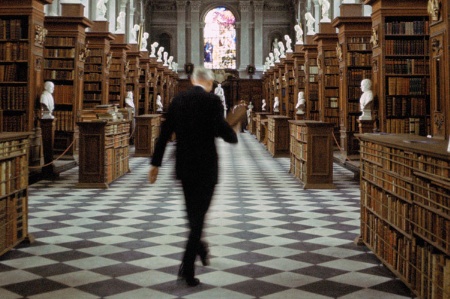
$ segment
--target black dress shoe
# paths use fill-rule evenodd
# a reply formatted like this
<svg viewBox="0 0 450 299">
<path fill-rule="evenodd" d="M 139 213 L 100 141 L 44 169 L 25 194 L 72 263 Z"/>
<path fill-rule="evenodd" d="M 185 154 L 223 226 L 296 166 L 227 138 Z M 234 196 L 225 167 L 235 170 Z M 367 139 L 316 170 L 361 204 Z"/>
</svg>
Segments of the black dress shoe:
<svg viewBox="0 0 450 299">
<path fill-rule="evenodd" d="M 189 286 L 196 286 L 200 284 L 200 280 L 194 277 L 193 273 L 191 274 L 189 274 L 185 271 L 183 263 L 182 263 L 179 269 L 178 275 L 178 279 L 181 280 L 185 280 L 186 284 Z"/>
<path fill-rule="evenodd" d="M 201 260 L 201 262 L 203 266 L 207 266 L 210 265 L 209 256 L 209 250 L 207 245 L 205 244 L 204 244 L 202 249 L 204 250 L 199 250 L 198 254 Z"/>
</svg>

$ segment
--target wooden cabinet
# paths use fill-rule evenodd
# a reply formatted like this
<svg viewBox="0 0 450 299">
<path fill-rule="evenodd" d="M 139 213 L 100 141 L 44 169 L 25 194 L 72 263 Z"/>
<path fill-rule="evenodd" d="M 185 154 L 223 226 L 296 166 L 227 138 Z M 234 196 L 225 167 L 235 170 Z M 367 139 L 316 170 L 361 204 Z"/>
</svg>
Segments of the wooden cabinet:
<svg viewBox="0 0 450 299">
<path fill-rule="evenodd" d="M 373 55 L 373 90 L 378 99 L 379 107 L 378 112 L 381 131 L 391 133 L 405 133 L 421 135 L 427 135 L 431 133 L 430 122 L 430 89 L 429 52 L 430 48 L 429 39 L 429 24 L 427 10 L 427 1 L 406 0 L 402 1 L 392 0 L 368 0 L 364 3 L 372 5 Z"/>
<path fill-rule="evenodd" d="M 290 172 L 294 174 L 298 179 L 304 183 L 304 189 L 331 189 L 335 188 L 333 181 L 333 143 L 332 138 L 333 124 L 318 121 L 298 120 L 289 120 L 290 132 Z"/>
<path fill-rule="evenodd" d="M 341 6 L 341 16 L 334 19 L 332 25 L 339 30 L 338 37 L 339 41 L 336 47 L 337 55 L 339 62 L 340 77 L 339 96 L 339 111 L 341 159 L 343 162 L 350 156 L 358 155 L 359 160 L 359 141 L 354 135 L 359 129 L 357 120 L 361 114 L 360 104 L 361 90 L 361 81 L 364 79 L 372 79 L 372 48 L 370 43 L 372 18 L 362 16 L 363 8 L 363 4 L 346 4 Z"/>
<path fill-rule="evenodd" d="M 129 171 L 129 141 L 130 121 L 120 121 L 114 122 L 96 121 L 90 122 L 77 122 L 80 131 L 79 150 L 79 182 L 77 186 L 83 188 L 108 188 L 109 184 Z"/>
<path fill-rule="evenodd" d="M 295 92 L 296 88 L 295 75 L 294 61 L 292 53 L 288 53 L 286 58 L 282 60 L 281 75 L 281 87 L 280 110 L 280 114 L 293 118 L 295 113 L 296 97 Z"/>
<path fill-rule="evenodd" d="M 447 150 L 447 141 L 422 137 L 409 134 L 383 135 L 372 134 L 360 134 L 361 147 L 361 233 L 363 241 L 391 271 L 401 279 L 420 298 L 450 298 L 450 203 L 449 199 L 450 189 L 450 156 Z"/>
<path fill-rule="evenodd" d="M 161 114 L 146 114 L 135 117 L 136 122 L 135 145 L 135 156 L 140 157 L 149 157 L 153 155 L 154 150 L 156 141 L 159 136 L 160 132 L 161 120 Z"/>
<path fill-rule="evenodd" d="M 110 49 L 110 43 L 116 36 L 108 32 L 108 28 L 109 22 L 105 21 L 95 21 L 94 20 L 92 30 L 86 33 L 86 43 L 89 54 L 86 59 L 84 67 L 84 93 L 82 107 L 84 109 L 89 109 L 93 108 L 97 105 L 108 104 L 109 92 L 109 73 L 112 60 L 112 53 Z"/>
<path fill-rule="evenodd" d="M 266 118 L 267 120 L 267 115 L 269 115 L 272 113 L 268 112 L 256 112 L 256 136 L 258 141 L 260 142 L 264 142 L 266 137 L 266 129 L 263 122 Z"/>
<path fill-rule="evenodd" d="M 5 132 L 0 134 L 0 256 L 29 237 L 28 232 L 28 163 L 29 137 L 31 133 L 22 132 L 18 133 Z"/>
<path fill-rule="evenodd" d="M 40 116 L 35 114 L 39 101 L 40 94 L 43 90 L 43 79 L 42 75 L 43 61 L 43 45 L 47 31 L 44 27 L 44 5 L 52 2 L 45 0 L 32 0 L 28 1 L 2 1 L 0 13 L 0 56 L 0 104 L 1 114 L 0 131 L 31 131 L 34 126 L 34 118 Z"/>
<path fill-rule="evenodd" d="M 268 122 L 268 126 L 267 147 L 272 156 L 275 156 L 281 154 L 289 154 L 289 148 L 290 150 L 289 143 L 290 140 L 289 135 L 289 125 L 288 120 L 291 119 L 287 116 L 277 115 L 267 115 Z"/>
<path fill-rule="evenodd" d="M 45 28 L 49 31 L 45 40 L 44 60 L 44 80 L 53 82 L 55 86 L 53 95 L 55 103 L 55 109 L 53 113 L 56 119 L 56 127 L 54 149 L 55 153 L 61 153 L 67 149 L 76 137 L 75 123 L 77 120 L 77 114 L 81 110 L 82 104 L 84 84 L 84 64 L 88 54 L 88 50 L 85 42 L 86 34 L 85 30 L 93 25 L 91 21 L 84 17 L 84 6 L 80 4 L 72 4 L 62 3 L 62 16 L 45 16 Z M 72 154 L 75 148 L 71 147 L 67 154 Z"/>
</svg>

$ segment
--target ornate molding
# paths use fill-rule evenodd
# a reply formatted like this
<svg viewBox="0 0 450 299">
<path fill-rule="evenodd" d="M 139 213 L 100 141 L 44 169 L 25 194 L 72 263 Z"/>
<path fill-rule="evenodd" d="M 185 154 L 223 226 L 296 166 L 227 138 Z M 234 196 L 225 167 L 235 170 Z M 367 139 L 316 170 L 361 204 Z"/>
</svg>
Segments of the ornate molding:
<svg viewBox="0 0 450 299">
<path fill-rule="evenodd" d="M 177 0 L 176 5 L 176 6 L 178 10 L 179 11 L 183 11 L 185 10 L 187 5 L 186 1 L 182 0 L 184 1 Z"/>
<path fill-rule="evenodd" d="M 378 29 L 374 27 L 372 29 L 372 34 L 370 39 L 370 43 L 371 43 L 373 48 L 377 47 L 379 46 Z"/>
<path fill-rule="evenodd" d="M 442 43 L 440 39 L 441 38 L 433 38 L 431 43 L 432 49 L 433 53 L 434 51 L 435 56 L 439 56 L 440 55 L 442 50 L 443 50 Z"/>
<path fill-rule="evenodd" d="M 240 1 L 239 4 L 239 8 L 241 12 L 249 12 L 250 8 L 250 1 Z"/>
<path fill-rule="evenodd" d="M 85 62 L 86 58 L 90 56 L 90 50 L 88 48 L 88 44 L 80 44 L 79 60 L 82 62 Z"/>
<path fill-rule="evenodd" d="M 262 2 L 258 2 L 254 1 L 253 4 L 255 13 L 256 12 L 263 12 L 264 10 L 264 3 Z"/>
<path fill-rule="evenodd" d="M 336 49 L 336 54 L 339 61 L 342 61 L 343 59 L 342 45 L 337 42 Z"/>
<path fill-rule="evenodd" d="M 289 11 L 290 9 L 290 7 L 285 4 L 281 3 L 265 3 L 264 5 L 264 9 L 268 11 Z"/>
<path fill-rule="evenodd" d="M 35 44 L 41 46 L 43 46 L 44 45 L 46 36 L 48 32 L 49 31 L 42 26 L 37 24 L 35 24 Z"/>
<path fill-rule="evenodd" d="M 428 12 L 432 21 L 438 21 L 440 20 L 441 12 L 441 5 L 440 0 L 428 0 L 427 9 Z"/>
<path fill-rule="evenodd" d="M 200 11 L 201 1 L 195 0 L 197 1 L 192 0 L 191 2 L 190 0 L 191 11 L 194 12 L 198 12 Z"/>
<path fill-rule="evenodd" d="M 435 124 L 437 129 L 440 131 L 443 129 L 443 125 L 445 124 L 445 119 L 443 114 L 441 113 L 434 113 L 434 124 Z"/>
</svg>

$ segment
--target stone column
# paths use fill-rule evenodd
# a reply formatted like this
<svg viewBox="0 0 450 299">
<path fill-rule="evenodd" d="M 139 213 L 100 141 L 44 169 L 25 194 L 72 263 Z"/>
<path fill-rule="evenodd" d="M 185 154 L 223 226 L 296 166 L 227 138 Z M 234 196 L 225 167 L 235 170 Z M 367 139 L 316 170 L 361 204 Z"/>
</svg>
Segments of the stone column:
<svg viewBox="0 0 450 299">
<path fill-rule="evenodd" d="M 186 0 L 178 0 L 177 3 L 177 56 L 175 60 L 182 68 L 186 62 Z"/>
<path fill-rule="evenodd" d="M 264 63 L 263 50 L 263 15 L 264 1 L 253 1 L 254 9 L 254 63 L 255 67 L 258 71 L 262 71 Z"/>
<path fill-rule="evenodd" d="M 190 1 L 191 9 L 191 41 L 190 62 L 197 66 L 201 65 L 200 60 L 200 14 L 199 16 L 201 1 L 197 0 Z"/>
<path fill-rule="evenodd" d="M 127 37 L 128 42 L 130 42 L 131 36 L 130 32 L 132 31 L 135 24 L 139 24 L 139 21 L 135 21 L 134 18 L 135 9 L 133 1 L 130 1 L 129 11 L 127 13 L 128 22 L 128 26 L 124 27 L 126 28 L 128 39 Z M 136 38 L 136 42 L 138 40 L 137 36 Z"/>
<path fill-rule="evenodd" d="M 117 13 L 116 8 L 114 1 L 108 1 L 106 5 L 107 7 L 107 11 L 106 18 L 108 19 L 109 23 L 109 32 L 115 32 L 116 28 L 116 19 L 118 15 L 118 11 Z"/>
<path fill-rule="evenodd" d="M 239 4 L 241 15 L 240 38 L 240 63 L 239 70 L 245 70 L 249 62 L 249 52 L 250 48 L 249 35 L 249 15 L 250 1 L 246 0 L 241 0 Z"/>
</svg>

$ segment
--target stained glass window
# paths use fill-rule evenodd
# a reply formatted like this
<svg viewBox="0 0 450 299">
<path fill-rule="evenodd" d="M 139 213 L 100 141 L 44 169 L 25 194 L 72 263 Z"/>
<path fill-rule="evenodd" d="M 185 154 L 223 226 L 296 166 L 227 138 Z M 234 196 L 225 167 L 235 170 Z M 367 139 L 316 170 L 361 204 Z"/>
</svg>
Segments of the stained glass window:
<svg viewBox="0 0 450 299">
<path fill-rule="evenodd" d="M 236 39 L 235 18 L 232 12 L 223 7 L 218 7 L 208 12 L 205 17 L 204 38 L 204 67 L 212 69 L 223 69 L 225 68 L 236 69 Z"/>
</svg>

